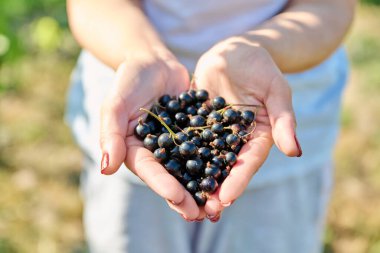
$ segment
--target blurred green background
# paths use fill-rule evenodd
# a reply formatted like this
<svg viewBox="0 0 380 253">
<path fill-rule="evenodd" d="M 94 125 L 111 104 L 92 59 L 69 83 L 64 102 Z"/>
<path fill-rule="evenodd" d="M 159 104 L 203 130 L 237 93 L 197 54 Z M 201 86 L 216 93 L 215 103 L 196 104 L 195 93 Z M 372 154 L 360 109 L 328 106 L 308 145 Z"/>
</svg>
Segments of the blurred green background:
<svg viewBox="0 0 380 253">
<path fill-rule="evenodd" d="M 87 252 L 84 240 L 81 217 L 82 207 L 78 188 L 81 163 L 81 154 L 74 144 L 68 129 L 63 122 L 65 99 L 64 95 L 68 86 L 71 71 L 75 63 L 79 50 L 68 29 L 64 1 L 54 0 L 0 0 L 0 7 L 0 253 L 28 252 L 49 253 L 61 252 L 78 253 Z M 359 7 L 354 25 L 346 40 L 346 44 L 352 64 L 352 74 L 344 98 L 341 135 L 335 152 L 336 164 L 336 176 L 335 187 L 329 211 L 325 239 L 325 253 L 380 253 L 380 99 L 380 0 L 364 0 Z"/>
</svg>

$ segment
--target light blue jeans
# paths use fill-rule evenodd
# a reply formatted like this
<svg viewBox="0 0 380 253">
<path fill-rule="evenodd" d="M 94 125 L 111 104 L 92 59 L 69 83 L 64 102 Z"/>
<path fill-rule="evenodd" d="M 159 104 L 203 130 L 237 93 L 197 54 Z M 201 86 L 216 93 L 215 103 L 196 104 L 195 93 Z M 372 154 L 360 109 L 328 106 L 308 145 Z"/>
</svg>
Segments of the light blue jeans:
<svg viewBox="0 0 380 253">
<path fill-rule="evenodd" d="M 220 221 L 214 224 L 206 220 L 200 223 L 190 223 L 185 221 L 176 213 L 168 207 L 165 201 L 145 186 L 131 182 L 119 172 L 112 176 L 101 175 L 99 171 L 99 164 L 87 160 L 86 164 L 87 168 L 82 178 L 82 191 L 84 199 L 84 224 L 90 252 L 98 253 L 237 253 L 316 253 L 321 252 L 326 207 L 328 202 L 331 186 L 331 166 L 327 166 L 313 170 L 299 177 L 294 177 L 272 185 L 247 190 L 242 196 L 223 212 Z"/>
</svg>

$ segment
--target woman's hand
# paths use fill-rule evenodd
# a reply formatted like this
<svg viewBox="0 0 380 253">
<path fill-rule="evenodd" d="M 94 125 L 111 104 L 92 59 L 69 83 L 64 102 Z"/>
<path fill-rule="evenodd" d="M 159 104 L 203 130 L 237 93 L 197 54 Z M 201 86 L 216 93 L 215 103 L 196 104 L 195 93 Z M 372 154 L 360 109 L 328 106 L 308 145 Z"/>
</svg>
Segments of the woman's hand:
<svg viewBox="0 0 380 253">
<path fill-rule="evenodd" d="M 274 142 L 281 151 L 288 156 L 300 156 L 302 152 L 297 141 L 295 129 L 296 123 L 292 106 L 291 90 L 282 74 L 267 51 L 259 45 L 240 38 L 231 38 L 217 44 L 202 56 L 198 63 L 194 74 L 195 78 L 194 86 L 199 89 L 207 89 L 210 93 L 210 97 L 223 96 L 229 104 L 241 104 L 260 105 L 257 114 L 257 126 L 250 140 L 243 147 L 238 156 L 238 161 L 219 189 L 206 203 L 205 210 L 209 217 L 218 217 L 224 207 L 228 206 L 241 195 L 251 179 L 265 161 Z"/>
<path fill-rule="evenodd" d="M 134 136 L 134 130 L 139 118 L 143 113 L 138 109 L 142 107 L 149 109 L 156 100 L 164 94 L 170 94 L 177 95 L 181 92 L 189 89 L 188 71 L 172 57 L 167 57 L 163 59 L 152 54 L 131 56 L 118 67 L 115 81 L 102 107 L 101 118 L 101 125 L 100 142 L 103 155 L 101 165 L 101 173 L 108 175 L 115 173 L 124 161 L 128 168 L 150 187 L 154 191 L 166 200 L 171 207 L 188 219 L 196 219 L 200 212 L 198 207 L 192 197 L 173 176 L 170 175 L 163 166 L 156 162 L 151 151 L 144 148 L 142 142 Z"/>
</svg>

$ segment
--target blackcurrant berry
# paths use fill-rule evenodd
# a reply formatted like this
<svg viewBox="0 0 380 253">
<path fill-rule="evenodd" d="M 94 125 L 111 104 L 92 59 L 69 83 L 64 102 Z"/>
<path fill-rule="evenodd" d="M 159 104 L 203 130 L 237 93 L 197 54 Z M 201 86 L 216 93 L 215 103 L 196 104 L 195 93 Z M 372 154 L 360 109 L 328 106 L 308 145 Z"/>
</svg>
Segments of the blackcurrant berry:
<svg viewBox="0 0 380 253">
<path fill-rule="evenodd" d="M 205 192 L 210 193 L 211 193 L 215 192 L 218 186 L 218 184 L 216 180 L 212 177 L 207 177 L 203 179 L 199 185 L 200 189 Z"/>
<path fill-rule="evenodd" d="M 186 165 L 186 169 L 189 174 L 195 176 L 197 176 L 201 175 L 203 167 L 203 163 L 201 159 L 197 158 L 199 159 L 190 160 L 187 160 Z"/>
<path fill-rule="evenodd" d="M 160 163 L 165 162 L 167 160 L 168 156 L 166 152 L 166 149 L 164 148 L 159 148 L 155 150 L 153 154 L 154 154 L 155 159 Z"/>
<path fill-rule="evenodd" d="M 200 127 L 205 125 L 206 121 L 207 120 L 203 117 L 199 115 L 197 115 L 192 117 L 191 116 L 190 122 L 190 126 L 193 127 Z"/>
<path fill-rule="evenodd" d="M 228 152 L 225 156 L 225 160 L 228 165 L 233 166 L 237 161 L 237 156 L 236 154 L 232 152 Z"/>
<path fill-rule="evenodd" d="M 159 99 L 159 104 L 164 107 L 168 104 L 167 103 L 171 100 L 171 97 L 170 96 L 166 94 L 166 95 L 161 96 Z"/>
<path fill-rule="evenodd" d="M 195 144 L 189 141 L 185 141 L 187 142 L 182 143 L 179 147 L 180 154 L 184 156 L 185 157 L 191 156 L 197 153 L 197 148 Z"/>
<path fill-rule="evenodd" d="M 241 113 L 241 116 L 243 120 L 244 124 L 251 124 L 255 119 L 255 113 L 249 110 L 246 110 Z"/>
<path fill-rule="evenodd" d="M 180 103 L 176 100 L 173 100 L 169 101 L 166 107 L 167 111 L 171 114 L 174 114 L 180 111 L 181 110 Z"/>
<path fill-rule="evenodd" d="M 193 103 L 194 101 L 192 96 L 187 92 L 182 92 L 179 96 L 179 98 L 178 96 L 180 102 L 184 105 L 189 105 Z"/>
<path fill-rule="evenodd" d="M 190 119 L 189 118 L 186 114 L 182 112 L 179 112 L 175 114 L 175 122 L 178 126 L 183 127 L 187 126 L 189 122 Z"/>
<path fill-rule="evenodd" d="M 207 123 L 210 124 L 217 122 L 221 122 L 223 118 L 221 114 L 220 113 L 216 111 L 211 111 L 213 112 L 210 112 L 207 119 Z"/>
<path fill-rule="evenodd" d="M 224 128 L 223 124 L 218 122 L 214 123 L 211 127 L 211 131 L 214 133 L 219 134 L 223 132 Z"/>
<path fill-rule="evenodd" d="M 172 175 L 177 177 L 181 176 L 181 166 L 180 162 L 174 159 L 170 159 L 165 165 L 166 170 Z"/>
<path fill-rule="evenodd" d="M 240 143 L 240 139 L 238 135 L 234 134 L 229 134 L 228 136 L 227 134 L 226 141 L 226 142 L 230 147 L 238 145 Z"/>
<path fill-rule="evenodd" d="M 197 109 L 196 107 L 191 105 L 192 106 L 189 106 L 185 108 L 185 112 L 190 115 L 194 115 L 193 116 L 197 114 Z"/>
<path fill-rule="evenodd" d="M 207 194 L 203 192 L 199 191 L 197 192 L 193 195 L 193 197 L 198 206 L 204 206 L 206 204 L 207 198 Z"/>
<path fill-rule="evenodd" d="M 214 147 L 215 149 L 222 150 L 225 148 L 225 143 L 222 139 L 218 138 L 214 140 L 210 145 Z"/>
<path fill-rule="evenodd" d="M 226 103 L 225 99 L 222 97 L 219 96 L 212 99 L 211 104 L 215 110 L 217 110 L 221 109 L 225 107 Z"/>
<path fill-rule="evenodd" d="M 188 136 L 182 132 L 177 132 L 175 136 L 176 143 L 179 144 L 180 144 L 188 140 Z"/>
<path fill-rule="evenodd" d="M 204 173 L 206 177 L 213 177 L 214 179 L 218 179 L 221 175 L 221 171 L 220 167 L 214 164 L 208 164 L 206 168 L 205 169 Z"/>
<path fill-rule="evenodd" d="M 139 138 L 141 140 L 142 140 L 150 133 L 150 129 L 149 125 L 145 123 L 142 123 L 138 122 L 140 123 L 136 126 L 135 131 L 135 136 Z"/>
<path fill-rule="evenodd" d="M 206 107 L 203 106 L 201 107 L 197 110 L 197 114 L 203 117 L 207 117 L 210 112 L 210 110 Z"/>
<path fill-rule="evenodd" d="M 213 132 L 209 129 L 204 129 L 201 134 L 202 139 L 207 142 L 210 142 L 214 140 L 215 138 L 215 136 Z"/>
<path fill-rule="evenodd" d="M 198 101 L 203 102 L 207 100 L 208 100 L 209 96 L 209 94 L 206 90 L 202 89 L 201 90 L 197 90 L 195 94 L 195 98 L 196 97 Z"/>
<path fill-rule="evenodd" d="M 229 108 L 231 109 L 227 109 L 223 114 L 223 120 L 225 123 L 232 124 L 236 122 L 237 122 L 237 121 L 239 117 L 239 115 L 236 110 Z"/>
<path fill-rule="evenodd" d="M 144 139 L 143 143 L 144 147 L 153 152 L 154 150 L 158 148 L 158 137 L 154 135 L 150 134 L 148 134 Z"/>
<path fill-rule="evenodd" d="M 202 160 L 206 161 L 210 159 L 211 157 L 211 150 L 209 148 L 205 147 L 202 147 L 198 149 L 199 156 L 200 156 Z"/>
<path fill-rule="evenodd" d="M 199 187 L 198 182 L 196 180 L 192 180 L 190 181 L 186 184 L 186 188 L 189 192 L 193 194 L 198 191 Z"/>
<path fill-rule="evenodd" d="M 173 140 L 170 135 L 169 133 L 165 133 L 161 134 L 158 138 L 158 143 L 159 147 L 164 148 L 170 148 L 174 146 L 174 144 Z"/>
</svg>

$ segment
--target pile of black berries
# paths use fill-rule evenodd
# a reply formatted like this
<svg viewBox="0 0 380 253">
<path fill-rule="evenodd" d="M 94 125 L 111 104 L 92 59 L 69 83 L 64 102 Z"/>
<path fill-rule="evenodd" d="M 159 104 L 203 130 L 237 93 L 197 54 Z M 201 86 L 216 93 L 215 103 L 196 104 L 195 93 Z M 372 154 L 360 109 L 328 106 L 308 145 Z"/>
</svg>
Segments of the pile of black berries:
<svg viewBox="0 0 380 253">
<path fill-rule="evenodd" d="M 135 136 L 143 141 L 144 147 L 153 152 L 155 159 L 163 165 L 169 173 L 179 180 L 184 187 L 190 192 L 199 206 L 205 205 L 209 194 L 213 193 L 229 174 L 233 166 L 237 161 L 237 155 L 242 147 L 256 127 L 254 111 L 248 110 L 236 110 L 235 108 L 243 105 L 228 105 L 223 97 L 216 97 L 210 100 L 207 90 L 190 90 L 180 94 L 178 98 L 167 95 L 163 95 L 155 105 L 149 110 L 142 108 L 148 115 L 144 123 L 141 119 L 135 129 Z"/>
</svg>

